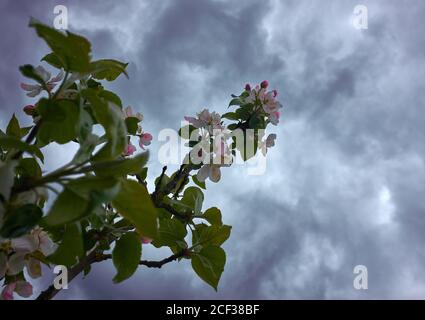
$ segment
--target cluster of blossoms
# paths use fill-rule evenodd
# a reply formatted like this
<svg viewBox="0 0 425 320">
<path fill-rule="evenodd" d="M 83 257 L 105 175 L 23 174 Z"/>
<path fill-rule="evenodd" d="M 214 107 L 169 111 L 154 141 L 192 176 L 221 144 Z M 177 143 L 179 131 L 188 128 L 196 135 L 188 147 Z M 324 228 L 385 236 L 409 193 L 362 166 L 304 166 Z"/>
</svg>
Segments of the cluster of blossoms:
<svg viewBox="0 0 425 320">
<path fill-rule="evenodd" d="M 150 133 L 146 132 L 144 132 L 140 124 L 139 123 L 143 121 L 143 116 L 140 112 L 134 113 L 131 106 L 127 106 L 123 111 L 123 115 L 124 119 L 132 118 L 136 118 L 138 123 L 138 124 L 137 131 L 136 135 L 139 137 L 139 144 L 140 148 L 144 150 L 146 146 L 150 145 L 153 137 Z M 129 138 L 127 145 L 127 146 L 124 152 L 124 156 L 128 156 L 132 155 L 137 149 L 131 142 Z"/>
<path fill-rule="evenodd" d="M 214 182 L 218 182 L 221 177 L 220 167 L 229 166 L 233 163 L 234 149 L 228 142 L 232 136 L 232 130 L 229 130 L 230 126 L 224 126 L 222 116 L 215 112 L 211 112 L 206 108 L 194 117 L 185 116 L 184 119 L 198 131 L 198 142 L 193 148 L 185 160 L 186 164 L 190 156 L 191 162 L 200 163 L 201 166 L 197 174 L 197 179 L 203 183 L 207 178 Z M 281 105 L 277 98 L 278 94 L 276 90 L 266 91 L 269 85 L 268 81 L 264 81 L 252 89 L 250 85 L 246 84 L 244 93 L 238 97 L 240 100 L 240 106 L 249 108 L 250 114 L 248 118 L 255 117 L 262 117 L 275 126 L 279 123 Z M 258 139 L 258 148 L 265 157 L 268 149 L 275 145 L 276 134 L 270 134 L 264 139 L 264 131 L 257 130 L 257 135 L 245 133 L 244 138 L 247 143 L 251 142 L 255 139 Z M 240 120 L 236 128 L 242 128 Z M 253 128 L 245 127 L 245 129 L 259 129 Z"/>
<path fill-rule="evenodd" d="M 33 289 L 31 284 L 25 280 L 23 273 L 24 267 L 29 275 L 33 279 L 41 277 L 41 270 L 40 255 L 45 257 L 51 254 L 56 250 L 56 246 L 53 241 L 49 238 L 48 234 L 40 228 L 34 228 L 30 234 L 0 243 L 0 279 L 6 276 L 10 279 L 3 289 L 0 297 L 3 300 L 12 300 L 14 292 L 23 297 L 28 297 L 32 295 Z"/>
<path fill-rule="evenodd" d="M 197 179 L 203 183 L 208 178 L 214 182 L 218 182 L 221 177 L 221 173 L 220 168 L 224 166 L 230 166 L 233 158 L 232 156 L 231 149 L 227 142 L 231 132 L 223 126 L 221 115 L 215 112 L 210 113 L 208 109 L 205 109 L 196 115 L 198 117 L 184 117 L 193 127 L 200 130 L 200 141 L 188 156 L 193 160 L 196 158 L 196 162 L 199 162 L 203 164 L 197 174 Z"/>
<path fill-rule="evenodd" d="M 261 107 L 268 116 L 268 120 L 274 125 L 276 125 L 279 123 L 280 113 L 279 109 L 283 108 L 280 103 L 276 98 L 278 94 L 277 90 L 267 91 L 269 85 L 268 81 L 264 80 L 260 85 L 255 86 L 252 90 L 250 84 L 245 85 L 245 89 L 249 94 L 247 98 L 245 98 L 245 102 L 254 104 L 256 106 Z"/>
</svg>

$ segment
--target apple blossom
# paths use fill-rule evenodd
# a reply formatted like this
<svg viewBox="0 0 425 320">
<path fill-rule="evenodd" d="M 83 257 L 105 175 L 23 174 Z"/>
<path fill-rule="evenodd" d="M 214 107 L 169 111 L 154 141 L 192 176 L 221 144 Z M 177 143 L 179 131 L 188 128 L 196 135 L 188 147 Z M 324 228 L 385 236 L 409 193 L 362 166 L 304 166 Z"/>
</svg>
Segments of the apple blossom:
<svg viewBox="0 0 425 320">
<path fill-rule="evenodd" d="M 204 164 L 198 172 L 196 176 L 199 181 L 204 182 L 208 178 L 213 182 L 217 182 L 220 180 L 221 176 L 220 165 L 216 164 Z"/>
<path fill-rule="evenodd" d="M 39 251 L 43 253 L 43 255 L 47 256 L 51 254 L 56 250 L 56 246 L 47 233 L 40 228 L 35 228 L 30 234 L 17 238 L 11 239 L 11 245 L 14 250 L 18 252 L 23 252 L 28 253 L 36 251 Z"/>
<path fill-rule="evenodd" d="M 134 114 L 133 110 L 131 106 L 127 106 L 123 111 L 124 118 L 134 117 L 138 119 L 139 121 L 143 121 L 143 116 L 142 114 L 138 112 Z"/>
<path fill-rule="evenodd" d="M 4 300 L 12 300 L 14 299 L 13 294 L 15 292 L 20 296 L 26 298 L 30 297 L 33 293 L 33 289 L 32 285 L 28 282 L 20 280 L 19 281 L 13 282 L 6 285 L 3 290 L 1 295 L 1 299 Z"/>
<path fill-rule="evenodd" d="M 204 109 L 199 113 L 197 114 L 197 118 L 193 117 L 185 116 L 184 119 L 194 126 L 196 128 L 204 128 L 209 129 L 207 130 L 211 132 L 215 129 L 222 129 L 221 122 L 221 115 L 216 112 L 214 112 L 210 113 L 208 109 Z"/>
<path fill-rule="evenodd" d="M 64 75 L 64 74 L 63 70 L 60 70 L 60 71 L 55 77 L 51 78 L 51 73 L 45 70 L 42 66 L 35 67 L 35 71 L 45 83 L 46 84 L 46 88 L 49 92 L 54 89 L 54 88 L 57 84 L 59 82 L 63 79 Z M 22 89 L 28 92 L 26 96 L 33 97 L 34 97 L 41 93 L 42 90 L 45 89 L 42 85 L 38 84 L 33 85 L 29 84 L 21 83 L 21 85 L 20 85 Z"/>
</svg>

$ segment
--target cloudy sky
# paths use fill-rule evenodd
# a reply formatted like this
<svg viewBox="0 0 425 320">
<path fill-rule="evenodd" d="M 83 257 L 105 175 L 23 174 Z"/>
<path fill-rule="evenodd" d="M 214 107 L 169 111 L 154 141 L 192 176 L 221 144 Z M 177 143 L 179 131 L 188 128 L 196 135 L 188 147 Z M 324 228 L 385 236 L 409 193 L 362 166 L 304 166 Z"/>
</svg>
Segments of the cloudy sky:
<svg viewBox="0 0 425 320">
<path fill-rule="evenodd" d="M 116 58 L 129 62 L 130 80 L 120 79 L 112 86 L 125 102 L 146 115 L 144 128 L 154 134 L 165 128 L 178 128 L 183 116 L 193 114 L 205 106 L 224 114 L 231 93 L 240 93 L 245 83 L 257 83 L 268 78 L 272 87 L 278 89 L 284 109 L 280 125 L 272 130 L 278 135 L 276 147 L 269 152 L 265 176 L 248 176 L 245 167 L 237 166 L 223 170 L 222 182 L 208 185 L 205 207 L 218 205 L 222 210 L 225 223 L 233 225 L 232 236 L 225 245 L 228 259 L 217 293 L 196 277 L 187 261 L 167 265 L 161 270 L 140 269 L 132 279 L 119 285 L 112 284 L 114 269 L 110 262 L 98 263 L 85 279 L 79 278 L 57 297 L 63 299 L 147 299 L 152 298 L 197 299 L 328 299 L 425 298 L 425 204 L 423 200 L 425 189 L 425 37 L 425 2 L 421 0 L 326 1 L 302 0 L 275 1 L 171 0 L 149 1 L 16 1 L 0 0 L 0 82 L 0 127 L 4 127 L 12 112 L 18 112 L 30 101 L 18 87 L 22 80 L 17 68 L 24 63 L 36 64 L 48 49 L 27 26 L 29 15 L 51 25 L 54 5 L 65 4 L 69 11 L 69 29 L 92 40 L 95 58 Z M 50 154 L 46 169 L 57 167 L 72 156 L 69 148 L 52 146 L 45 151 Z M 350 21 L 356 4 L 367 5 L 369 17 L 367 30 L 357 30 Z M 353 269 L 357 264 L 368 267 L 369 290 L 355 290 Z M 158 140 L 152 145 L 151 178 L 160 173 L 161 166 L 155 152 L 161 144 Z M 144 257 L 154 259 L 169 256 L 168 250 L 154 250 L 145 245 Z M 30 122 L 20 112 L 19 116 L 24 124 Z M 37 282 L 37 291 L 45 283 Z"/>
</svg>

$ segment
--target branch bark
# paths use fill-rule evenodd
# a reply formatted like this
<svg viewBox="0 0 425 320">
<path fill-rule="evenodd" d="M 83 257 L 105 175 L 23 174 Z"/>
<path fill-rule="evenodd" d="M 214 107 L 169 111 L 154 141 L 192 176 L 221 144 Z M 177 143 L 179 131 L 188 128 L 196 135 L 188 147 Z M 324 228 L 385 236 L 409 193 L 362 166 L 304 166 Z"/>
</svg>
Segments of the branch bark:
<svg viewBox="0 0 425 320">
<path fill-rule="evenodd" d="M 70 282 L 87 267 L 96 262 L 104 261 L 112 258 L 112 254 L 103 254 L 98 252 L 95 250 L 88 255 L 79 262 L 78 264 L 71 268 L 68 274 L 68 281 Z M 138 265 L 143 265 L 150 268 L 160 268 L 164 265 L 168 263 L 172 262 L 188 254 L 187 249 L 185 249 L 164 259 L 159 261 L 155 261 L 141 260 Z M 61 289 L 56 289 L 52 284 L 35 299 L 38 300 L 50 300 L 55 297 L 57 293 L 59 293 Z"/>
</svg>

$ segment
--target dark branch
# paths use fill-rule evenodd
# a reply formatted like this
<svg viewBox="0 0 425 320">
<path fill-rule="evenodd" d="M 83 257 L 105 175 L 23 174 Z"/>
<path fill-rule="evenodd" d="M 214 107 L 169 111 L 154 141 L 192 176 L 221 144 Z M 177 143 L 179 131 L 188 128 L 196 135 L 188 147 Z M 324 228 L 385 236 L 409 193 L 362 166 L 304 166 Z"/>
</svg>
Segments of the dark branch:
<svg viewBox="0 0 425 320">
<path fill-rule="evenodd" d="M 186 250 L 182 250 L 177 253 L 170 256 L 164 259 L 159 261 L 155 261 L 141 260 L 138 265 L 143 265 L 149 268 L 160 268 L 164 265 L 168 263 L 172 262 L 188 254 L 187 250 L 185 249 Z M 111 259 L 113 255 L 109 254 L 105 254 L 100 257 L 100 261 L 105 260 Z"/>
</svg>

